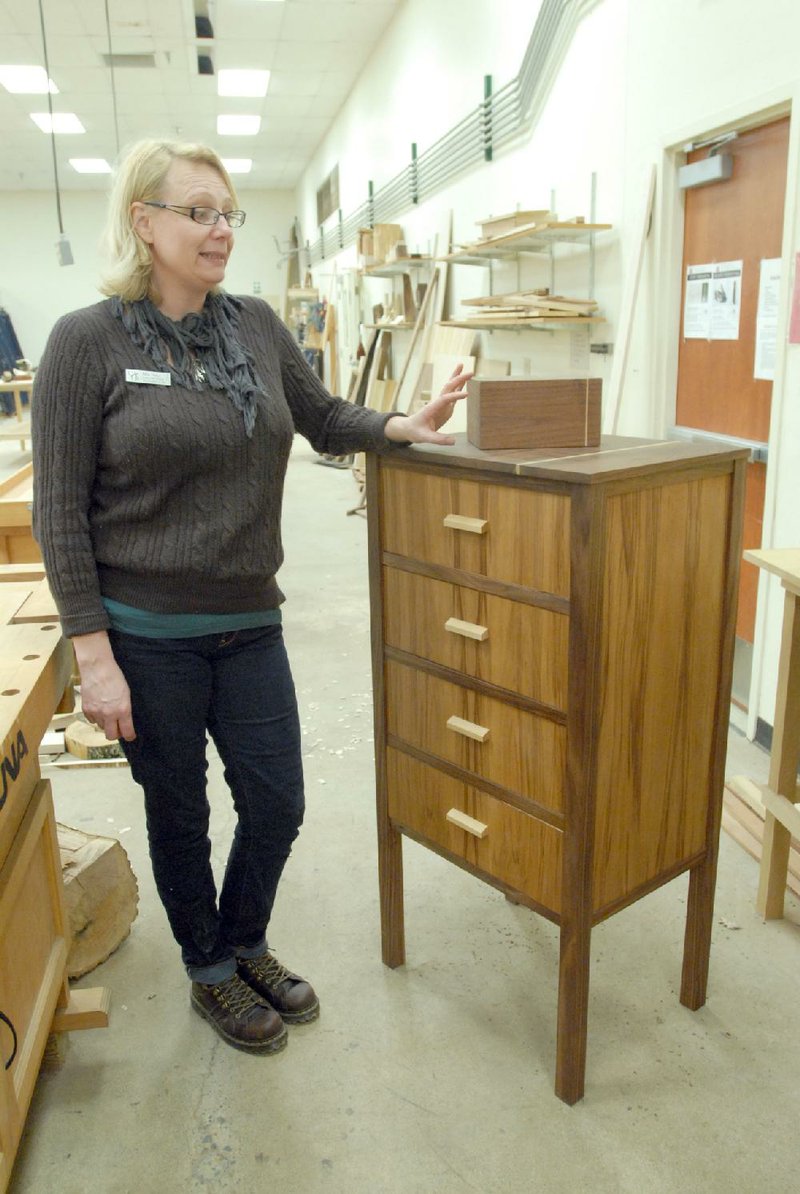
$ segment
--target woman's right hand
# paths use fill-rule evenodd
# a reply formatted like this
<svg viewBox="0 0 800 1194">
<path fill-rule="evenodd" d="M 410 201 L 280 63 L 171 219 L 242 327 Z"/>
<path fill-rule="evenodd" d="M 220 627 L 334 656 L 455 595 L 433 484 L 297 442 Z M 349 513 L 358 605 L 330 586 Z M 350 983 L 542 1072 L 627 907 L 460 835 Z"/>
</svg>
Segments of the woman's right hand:
<svg viewBox="0 0 800 1194">
<path fill-rule="evenodd" d="M 81 681 L 81 701 L 82 711 L 87 720 L 97 725 L 109 740 L 122 739 L 130 741 L 136 737 L 132 716 L 130 693 L 126 680 L 113 654 L 107 632 L 97 631 L 90 634 L 75 636 L 72 640 Z"/>
</svg>

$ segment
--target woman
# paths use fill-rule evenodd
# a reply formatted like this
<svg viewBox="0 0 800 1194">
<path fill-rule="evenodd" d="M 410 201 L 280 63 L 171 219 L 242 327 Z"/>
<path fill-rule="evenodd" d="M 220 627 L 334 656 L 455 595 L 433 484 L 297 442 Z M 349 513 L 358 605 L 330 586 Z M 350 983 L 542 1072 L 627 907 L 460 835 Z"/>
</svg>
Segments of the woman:
<svg viewBox="0 0 800 1194">
<path fill-rule="evenodd" d="M 34 527 L 66 634 L 72 638 L 80 674 L 83 712 L 111 738 L 119 738 L 137 782 L 142 785 L 154 879 L 191 981 L 191 1004 L 230 1044 L 256 1054 L 278 1051 L 287 1041 L 285 1024 L 316 1018 L 319 1002 L 310 984 L 283 966 L 267 947 L 266 930 L 280 876 L 303 818 L 303 795 L 299 719 L 280 623 L 281 593 L 275 577 L 281 563 L 280 514 L 285 470 L 295 430 L 319 452 L 336 455 L 412 442 L 453 442 L 439 433 L 470 375 L 455 373 L 437 398 L 412 417 L 379 414 L 331 397 L 308 368 L 286 328 L 260 299 L 230 297 L 220 290 L 237 228 L 244 222 L 230 178 L 212 149 L 149 140 L 133 147 L 119 169 L 111 196 L 107 236 L 113 266 L 103 285 L 107 300 L 61 318 L 53 329 L 37 374 L 34 419 Z M 219 898 L 211 871 L 206 790 L 206 733 L 218 748 L 238 819 Z"/>
</svg>

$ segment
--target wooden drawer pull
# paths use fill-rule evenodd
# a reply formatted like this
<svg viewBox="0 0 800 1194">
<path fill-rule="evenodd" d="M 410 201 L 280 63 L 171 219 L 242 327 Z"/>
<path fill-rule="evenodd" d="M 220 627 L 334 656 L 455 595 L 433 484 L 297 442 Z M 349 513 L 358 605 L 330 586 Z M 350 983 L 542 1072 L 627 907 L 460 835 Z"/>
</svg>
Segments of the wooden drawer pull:
<svg viewBox="0 0 800 1194">
<path fill-rule="evenodd" d="M 445 626 L 446 631 L 479 641 L 485 641 L 489 635 L 489 628 L 465 621 L 452 617 L 447 619 Z"/>
<path fill-rule="evenodd" d="M 469 517 L 456 514 L 449 514 L 444 517 L 443 522 L 444 526 L 451 529 L 464 531 L 476 534 L 484 534 L 488 527 L 488 520 Z"/>
<path fill-rule="evenodd" d="M 451 808 L 446 815 L 446 820 L 461 829 L 480 839 L 486 838 L 488 832 L 488 826 L 469 816 L 456 808 Z"/>
<path fill-rule="evenodd" d="M 489 727 L 484 727 L 454 715 L 447 719 L 447 727 L 457 733 L 481 743 L 483 743 L 488 738 L 490 731 Z"/>
</svg>

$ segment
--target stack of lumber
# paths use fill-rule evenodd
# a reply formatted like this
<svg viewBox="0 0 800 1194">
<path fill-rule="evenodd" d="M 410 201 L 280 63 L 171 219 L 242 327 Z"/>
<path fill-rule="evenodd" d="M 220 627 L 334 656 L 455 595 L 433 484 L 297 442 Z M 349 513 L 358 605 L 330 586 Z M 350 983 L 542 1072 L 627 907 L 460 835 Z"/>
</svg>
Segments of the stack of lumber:
<svg viewBox="0 0 800 1194">
<path fill-rule="evenodd" d="M 463 300 L 463 304 L 468 310 L 466 317 L 456 322 L 469 324 L 474 327 L 515 324 L 522 326 L 544 321 L 563 320 L 590 322 L 603 318 L 597 315 L 598 304 L 594 300 L 551 295 L 545 290 L 531 290 L 507 294 L 486 296 Z"/>
<path fill-rule="evenodd" d="M 533 210 L 519 210 L 499 216 L 485 218 L 476 222 L 481 230 L 481 240 L 485 241 L 518 229 L 548 223 L 556 219 L 556 215 L 548 209 L 535 209 Z"/>
<path fill-rule="evenodd" d="M 748 853 L 757 861 L 761 860 L 764 829 L 765 811 L 759 786 L 743 775 L 727 778 L 723 796 L 722 828 Z M 790 849 L 787 888 L 800 899 L 800 842 L 792 837 Z"/>
<path fill-rule="evenodd" d="M 462 244 L 443 260 L 458 260 L 471 254 L 488 257 L 513 255 L 519 252 L 547 252 L 552 244 L 561 241 L 566 242 L 586 240 L 593 233 L 609 230 L 612 225 L 604 223 L 588 223 L 582 216 L 560 221 L 553 218 L 535 219 L 528 223 L 502 227 L 501 231 L 492 230 L 492 225 L 483 225 L 490 234 L 470 243 Z M 551 213 L 529 213 L 534 216 L 547 215 Z"/>
</svg>

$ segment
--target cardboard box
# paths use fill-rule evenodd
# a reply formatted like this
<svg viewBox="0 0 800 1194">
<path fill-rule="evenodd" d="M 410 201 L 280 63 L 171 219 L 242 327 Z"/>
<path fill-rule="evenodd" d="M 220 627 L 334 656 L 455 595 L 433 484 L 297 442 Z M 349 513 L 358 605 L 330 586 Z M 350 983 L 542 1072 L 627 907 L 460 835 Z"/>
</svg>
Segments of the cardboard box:
<svg viewBox="0 0 800 1194">
<path fill-rule="evenodd" d="M 602 383 L 600 378 L 532 379 L 486 379 L 474 378 L 467 383 L 467 437 L 472 444 L 483 450 L 525 448 L 593 447 L 599 445 Z"/>
</svg>

